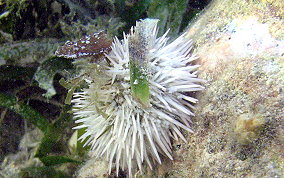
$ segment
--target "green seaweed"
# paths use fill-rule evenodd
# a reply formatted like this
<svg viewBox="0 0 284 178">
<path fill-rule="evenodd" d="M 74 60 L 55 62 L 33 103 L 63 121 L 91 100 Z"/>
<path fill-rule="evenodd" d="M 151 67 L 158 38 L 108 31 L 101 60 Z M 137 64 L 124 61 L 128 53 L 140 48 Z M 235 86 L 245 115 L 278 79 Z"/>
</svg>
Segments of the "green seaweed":
<svg viewBox="0 0 284 178">
<path fill-rule="evenodd" d="M 44 133 L 44 137 L 42 139 L 39 147 L 35 156 L 36 157 L 40 158 L 40 159 L 49 155 L 56 151 L 62 151 L 64 146 L 60 142 L 64 135 L 64 130 L 69 127 L 73 122 L 71 118 L 72 118 L 72 115 L 67 112 L 70 110 L 70 106 L 65 106 L 62 111 L 60 115 L 54 123 L 48 125 L 48 126 Z"/>
<path fill-rule="evenodd" d="M 61 78 L 59 81 L 59 82 L 64 88 L 68 89 L 67 96 L 66 94 L 65 102 L 63 103 L 70 105 L 71 103 L 72 98 L 73 94 L 75 91 L 80 85 L 80 83 L 84 80 L 81 78 L 76 78 L 72 80 L 73 79 L 71 79 L 67 81 L 64 80 L 64 78 Z"/>
<path fill-rule="evenodd" d="M 169 33 L 169 36 L 177 36 L 180 31 L 182 30 L 181 27 L 185 28 L 184 27 L 183 22 L 183 17 L 185 13 L 187 8 L 187 4 L 188 0 L 167 0 L 161 1 L 163 0 L 160 0 L 156 1 L 151 1 L 148 11 L 147 10 L 148 17 L 152 18 L 156 18 L 160 20 L 159 24 L 158 24 L 160 29 L 159 34 L 160 35 L 164 34 L 165 33 L 167 29 L 171 29 Z"/>
<path fill-rule="evenodd" d="M 52 166 L 65 163 L 75 163 L 80 164 L 81 162 L 71 158 L 64 156 L 46 156 L 39 159 L 44 163 L 45 166 Z"/>
<path fill-rule="evenodd" d="M 146 18 L 147 11 L 152 1 L 153 0 L 143 0 L 137 1 L 134 3 L 129 2 L 126 0 L 115 0 L 114 3 L 115 10 L 117 14 L 126 24 L 124 28 L 124 30 L 128 30 L 131 26 L 134 26 L 137 20 L 141 19 Z M 126 4 L 133 4 L 127 6 Z"/>
<path fill-rule="evenodd" d="M 87 151 L 89 150 L 91 146 L 90 145 L 86 145 L 84 148 L 84 145 L 86 142 L 90 137 L 89 135 L 84 141 L 81 141 L 77 140 L 76 151 L 79 156 L 83 156 L 86 152 Z M 86 128 L 82 128 L 78 130 L 78 133 L 77 138 L 80 138 L 82 135 L 86 133 Z"/>
<path fill-rule="evenodd" d="M 20 20 L 22 16 L 22 12 L 29 10 L 27 9 L 29 2 L 26 0 L 5 0 L 3 3 L 4 7 L 3 9 L 5 13 L 5 15 L 0 16 L 0 30 L 9 34 L 11 34 L 15 39 L 15 35 L 17 27 L 16 25 L 19 20 Z M 1 1 L 0 4 L 1 6 Z"/>
<path fill-rule="evenodd" d="M 5 107 L 12 110 L 20 115 L 25 119 L 26 119 L 32 123 L 36 126 L 43 131 L 45 131 L 47 130 L 48 122 L 42 115 L 31 107 L 23 103 L 18 102 L 16 97 L 14 96 L 1 93 L 0 94 L 0 106 Z"/>
<path fill-rule="evenodd" d="M 62 178 L 67 178 L 72 176 L 69 176 L 65 173 L 62 171 L 58 171 L 51 167 L 41 166 L 43 167 L 29 167 L 21 170 L 21 174 L 20 172 L 21 177 L 29 177 L 38 178 L 45 177 Z"/>
<path fill-rule="evenodd" d="M 55 75 L 55 74 L 59 73 L 73 69 L 72 60 L 64 58 L 58 57 L 51 57 L 51 58 L 42 63 L 35 74 L 35 80 L 39 83 L 39 87 L 43 88 L 44 89 L 48 91 L 43 95 L 48 98 L 49 98 L 56 94 L 56 92 L 53 85 L 53 79 Z"/>
</svg>

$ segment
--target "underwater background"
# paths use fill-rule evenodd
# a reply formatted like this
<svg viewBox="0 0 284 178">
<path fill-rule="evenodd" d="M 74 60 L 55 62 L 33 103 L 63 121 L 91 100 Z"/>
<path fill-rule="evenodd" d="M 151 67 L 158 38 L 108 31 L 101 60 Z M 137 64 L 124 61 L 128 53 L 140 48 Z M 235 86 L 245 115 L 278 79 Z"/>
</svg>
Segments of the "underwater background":
<svg viewBox="0 0 284 178">
<path fill-rule="evenodd" d="M 200 58 L 195 62 L 200 66 L 199 76 L 206 81 L 205 90 L 200 93 L 194 93 L 200 102 L 195 105 L 195 115 L 192 119 L 194 134 L 185 133 L 187 141 L 172 141 L 174 161 L 166 160 L 152 170 L 147 169 L 143 174 L 137 173 L 136 177 L 283 177 L 284 165 L 284 2 L 280 0 L 160 0 L 0 0 L 0 177 L 116 177 L 115 171 L 108 175 L 107 164 L 101 160 L 88 160 L 89 147 L 83 147 L 83 143 L 76 140 L 86 131 L 82 129 L 76 131 L 72 128 L 76 126 L 73 118 L 71 101 L 72 93 L 86 86 L 77 78 L 78 72 L 73 63 L 76 59 L 55 56 L 55 51 L 67 41 L 75 41 L 87 35 L 102 31 L 111 39 L 116 36 L 121 39 L 139 19 L 152 18 L 159 19 L 159 37 L 169 29 L 168 37 L 173 40 L 185 32 L 194 42 L 193 53 Z M 128 177 L 127 172 L 121 170 L 118 177 Z M 98 60 L 102 56 L 98 55 L 91 62 Z"/>
</svg>

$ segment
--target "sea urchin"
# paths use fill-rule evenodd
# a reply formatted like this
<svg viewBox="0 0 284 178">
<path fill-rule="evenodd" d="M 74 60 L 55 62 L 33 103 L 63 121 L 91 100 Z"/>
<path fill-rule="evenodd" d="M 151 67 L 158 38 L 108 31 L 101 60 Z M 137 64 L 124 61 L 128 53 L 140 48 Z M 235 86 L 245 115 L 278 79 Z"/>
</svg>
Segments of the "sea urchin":
<svg viewBox="0 0 284 178">
<path fill-rule="evenodd" d="M 171 138 L 186 140 L 180 130 L 183 129 L 192 132 L 190 128 L 190 117 L 194 115 L 189 108 L 193 108 L 192 103 L 196 103 L 198 99 L 188 96 L 188 92 L 192 92 L 204 89 L 200 84 L 203 80 L 197 78 L 196 70 L 199 65 L 192 65 L 192 61 L 197 58 L 190 54 L 192 43 L 185 35 L 182 35 L 171 43 L 167 44 L 168 39 L 165 34 L 161 37 L 157 38 L 157 34 L 158 30 L 157 25 L 158 20 L 152 19 L 146 19 L 137 22 L 136 26 L 132 28 L 130 34 L 124 36 L 123 40 L 114 39 L 111 52 L 105 55 L 105 59 L 99 63 L 86 80 L 90 86 L 80 92 L 75 92 L 72 99 L 74 115 L 79 126 L 75 127 L 76 129 L 85 128 L 86 132 L 79 139 L 85 140 L 87 145 L 91 145 L 91 152 L 94 157 L 105 157 L 109 162 L 109 172 L 114 164 L 118 173 L 119 169 L 128 169 L 130 178 L 132 175 L 131 170 L 138 168 L 142 171 L 142 165 L 145 161 L 151 169 L 155 162 L 161 163 L 161 154 L 173 160 L 172 153 Z"/>
</svg>

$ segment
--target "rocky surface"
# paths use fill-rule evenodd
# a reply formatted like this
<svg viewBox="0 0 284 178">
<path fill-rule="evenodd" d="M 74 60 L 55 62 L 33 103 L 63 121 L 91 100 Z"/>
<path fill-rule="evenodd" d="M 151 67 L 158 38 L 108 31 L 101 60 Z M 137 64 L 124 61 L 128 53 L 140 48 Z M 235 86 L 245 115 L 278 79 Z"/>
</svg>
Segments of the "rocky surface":
<svg viewBox="0 0 284 178">
<path fill-rule="evenodd" d="M 215 0 L 210 5 L 208 9 L 189 27 L 188 36 L 194 39 L 196 43 L 195 52 L 200 58 L 198 62 L 201 66 L 200 77 L 207 80 L 206 90 L 198 95 L 200 101 L 196 108 L 196 117 L 193 118 L 195 134 L 188 136 L 188 143 L 184 144 L 176 151 L 175 161 L 172 166 L 172 170 L 166 172 L 171 177 L 282 177 L 284 168 L 284 90 L 284 38 L 283 34 L 284 26 L 284 20 L 283 4 L 279 1 L 227 1 Z"/>
</svg>

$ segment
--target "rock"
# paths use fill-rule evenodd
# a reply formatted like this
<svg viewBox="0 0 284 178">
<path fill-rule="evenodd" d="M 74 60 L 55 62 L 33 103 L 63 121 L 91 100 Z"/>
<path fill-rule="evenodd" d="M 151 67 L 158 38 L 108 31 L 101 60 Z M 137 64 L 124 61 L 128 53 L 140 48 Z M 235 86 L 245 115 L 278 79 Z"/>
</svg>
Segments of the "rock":
<svg viewBox="0 0 284 178">
<path fill-rule="evenodd" d="M 231 0 L 227 1 L 215 0 L 209 6 L 207 10 L 203 13 L 190 25 L 187 33 L 195 42 L 195 49 L 194 53 L 201 58 L 197 62 L 201 64 L 199 77 L 207 80 L 205 91 L 197 94 L 199 102 L 196 106 L 196 115 L 193 119 L 195 134 L 188 136 L 188 143 L 182 143 L 180 149 L 176 151 L 175 161 L 169 169 L 167 174 L 172 177 L 283 177 L 284 164 L 284 93 L 283 89 L 284 83 L 284 20 L 284 4 L 279 1 L 253 1 Z"/>
<path fill-rule="evenodd" d="M 94 159 L 91 159 L 85 163 L 79 170 L 76 177 L 78 178 L 93 177 L 102 178 L 107 176 L 108 174 L 108 163 L 106 161 L 102 161 Z"/>
</svg>

